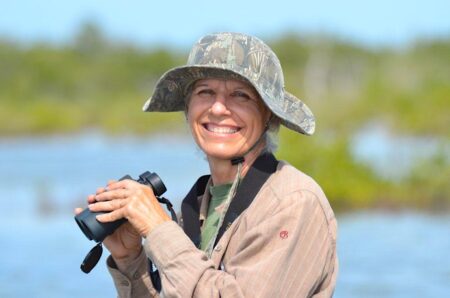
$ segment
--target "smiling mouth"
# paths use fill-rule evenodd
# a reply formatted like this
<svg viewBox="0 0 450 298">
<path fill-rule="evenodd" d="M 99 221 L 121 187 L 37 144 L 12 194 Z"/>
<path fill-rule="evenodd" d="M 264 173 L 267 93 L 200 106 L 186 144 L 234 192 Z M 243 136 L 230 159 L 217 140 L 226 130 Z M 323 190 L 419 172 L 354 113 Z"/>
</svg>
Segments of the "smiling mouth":
<svg viewBox="0 0 450 298">
<path fill-rule="evenodd" d="M 205 123 L 207 124 L 203 124 L 203 127 L 208 131 L 217 134 L 225 134 L 225 135 L 229 134 L 233 134 L 239 131 L 241 128 L 238 127 L 226 126 L 217 125 L 209 123 Z"/>
</svg>

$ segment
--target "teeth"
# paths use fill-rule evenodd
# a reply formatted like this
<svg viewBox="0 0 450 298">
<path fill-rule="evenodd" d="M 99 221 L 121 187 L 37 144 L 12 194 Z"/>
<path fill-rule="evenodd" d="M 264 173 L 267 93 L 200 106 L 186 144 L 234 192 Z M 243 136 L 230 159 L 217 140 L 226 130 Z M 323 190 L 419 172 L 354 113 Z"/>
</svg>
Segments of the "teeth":
<svg viewBox="0 0 450 298">
<path fill-rule="evenodd" d="M 221 134 L 232 134 L 237 132 L 238 130 L 239 129 L 227 127 L 222 127 L 211 125 L 206 125 L 206 129 L 211 132 Z"/>
</svg>

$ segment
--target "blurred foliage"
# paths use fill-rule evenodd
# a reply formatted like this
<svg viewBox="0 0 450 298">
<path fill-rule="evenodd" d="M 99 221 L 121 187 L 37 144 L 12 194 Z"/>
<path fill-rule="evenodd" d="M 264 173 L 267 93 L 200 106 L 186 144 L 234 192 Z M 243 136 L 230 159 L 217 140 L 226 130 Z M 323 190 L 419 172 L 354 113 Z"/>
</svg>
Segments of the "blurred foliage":
<svg viewBox="0 0 450 298">
<path fill-rule="evenodd" d="M 181 116 L 173 114 L 169 117 L 149 116 L 141 111 L 144 100 L 152 92 L 152 87 L 161 74 L 174 65 L 180 64 L 184 61 L 183 56 L 165 49 L 142 50 L 126 44 L 116 44 L 104 39 L 96 26 L 87 23 L 71 45 L 57 47 L 46 44 L 37 44 L 27 47 L 6 41 L 0 42 L 0 98 L 2 102 L 2 108 L 0 112 L 0 134 L 16 134 L 66 132 L 88 127 L 96 126 L 110 132 L 147 132 L 156 128 L 162 119 L 179 123 Z"/>
<path fill-rule="evenodd" d="M 283 128 L 280 138 L 280 148 L 277 155 L 293 164 L 316 180 L 326 192 L 331 204 L 335 209 L 342 210 L 347 210 L 363 208 L 370 206 L 374 208 L 377 199 L 383 195 L 380 191 L 388 186 L 386 182 L 376 176 L 367 165 L 359 164 L 354 160 L 350 153 L 349 142 L 346 138 L 318 138 L 300 137 L 295 133 Z"/>
<path fill-rule="evenodd" d="M 304 99 L 315 113 L 317 120 L 317 134 L 313 137 L 303 137 L 283 129 L 281 133 L 279 157 L 287 160 L 315 178 L 325 190 L 335 208 L 342 210 L 373 207 L 399 207 L 438 208 L 450 206 L 448 138 L 450 119 L 450 37 L 439 40 L 420 40 L 404 48 L 368 48 L 327 36 L 301 36 L 294 34 L 287 34 L 269 42 L 279 57 L 284 68 L 287 89 Z M 54 45 L 43 43 L 28 45 L 18 44 L 10 40 L 0 40 L 0 135 L 35 134 L 69 132 L 95 127 L 110 133 L 146 133 L 163 128 L 177 130 L 184 122 L 182 113 L 150 114 L 140 112 L 144 101 L 151 93 L 156 80 L 168 69 L 184 63 L 187 55 L 168 48 L 139 48 L 130 44 L 108 40 L 97 26 L 89 23 L 82 27 L 71 43 L 66 45 Z M 394 181 L 379 176 L 369 166 L 356 161 L 351 150 L 351 139 L 365 124 L 381 123 L 394 134 L 438 138 L 444 144 L 438 154 L 417 162 L 410 174 Z"/>
</svg>

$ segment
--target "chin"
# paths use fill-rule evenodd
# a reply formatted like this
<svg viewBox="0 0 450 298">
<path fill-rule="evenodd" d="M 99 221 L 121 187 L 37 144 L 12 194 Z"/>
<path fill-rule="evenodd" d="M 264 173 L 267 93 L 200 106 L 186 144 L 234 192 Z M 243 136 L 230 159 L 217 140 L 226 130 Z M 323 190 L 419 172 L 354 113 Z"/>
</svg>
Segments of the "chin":
<svg viewBox="0 0 450 298">
<path fill-rule="evenodd" d="M 242 155 L 241 150 L 231 150 L 231 148 L 225 148 L 218 147 L 214 148 L 206 148 L 202 149 L 205 154 L 209 157 L 217 159 L 230 160 L 235 157 L 240 155 L 241 153 Z"/>
</svg>

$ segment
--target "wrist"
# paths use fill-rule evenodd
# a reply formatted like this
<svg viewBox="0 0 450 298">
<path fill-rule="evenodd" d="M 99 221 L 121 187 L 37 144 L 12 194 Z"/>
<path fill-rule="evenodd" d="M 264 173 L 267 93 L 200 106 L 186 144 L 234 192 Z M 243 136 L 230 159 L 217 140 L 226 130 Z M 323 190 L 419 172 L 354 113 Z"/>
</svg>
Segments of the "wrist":
<svg viewBox="0 0 450 298">
<path fill-rule="evenodd" d="M 137 249 L 130 250 L 128 254 L 120 257 L 111 255 L 118 269 L 122 272 L 126 272 L 128 267 L 132 264 L 134 263 L 134 261 L 138 259 L 142 253 L 143 249 L 142 245 Z"/>
<path fill-rule="evenodd" d="M 140 233 L 141 237 L 145 239 L 155 228 L 164 223 L 172 220 L 168 215 L 164 213 L 164 216 L 163 216 L 157 220 L 156 220 L 149 225 L 146 229 L 142 229 L 144 230 Z"/>
</svg>

